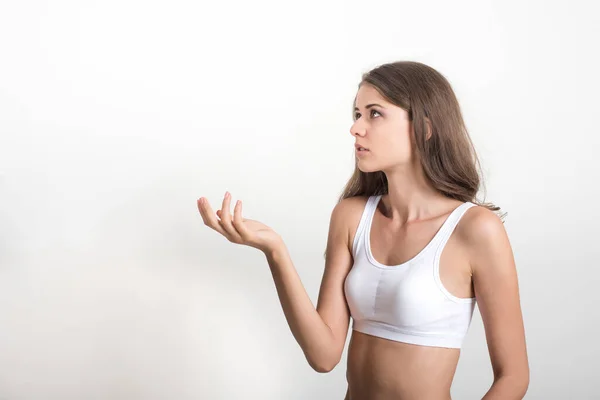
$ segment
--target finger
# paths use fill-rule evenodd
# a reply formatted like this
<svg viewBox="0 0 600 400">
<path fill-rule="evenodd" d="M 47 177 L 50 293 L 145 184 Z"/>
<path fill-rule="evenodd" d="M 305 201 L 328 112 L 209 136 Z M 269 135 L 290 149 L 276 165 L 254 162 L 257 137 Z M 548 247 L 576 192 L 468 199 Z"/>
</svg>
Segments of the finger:
<svg viewBox="0 0 600 400">
<path fill-rule="evenodd" d="M 223 200 L 219 223 L 221 226 L 230 236 L 229 240 L 236 242 L 241 242 L 241 237 L 239 233 L 235 229 L 232 224 L 232 220 L 230 210 L 231 193 L 227 193 Z"/>
<path fill-rule="evenodd" d="M 200 211 L 204 224 L 209 227 L 215 230 L 221 234 L 227 237 L 227 234 L 219 224 L 217 219 L 207 199 L 200 198 L 197 202 L 199 211 Z M 204 203 L 202 200 L 204 199 Z"/>
<path fill-rule="evenodd" d="M 222 220 L 227 214 L 229 214 L 230 208 L 230 204 L 229 206 L 230 200 L 230 194 L 226 193 L 222 201 L 222 207 L 220 211 L 220 216 Z"/>
<path fill-rule="evenodd" d="M 220 219 L 221 217 L 221 210 L 217 210 L 216 213 L 216 214 Z M 232 225 L 233 223 L 235 228 L 235 220 L 233 218 L 235 217 L 232 217 Z M 242 221 L 246 221 L 246 219 L 244 218 L 242 218 Z M 234 207 L 234 213 L 235 211 L 235 205 Z M 236 203 L 237 205 L 237 202 Z"/>
<path fill-rule="evenodd" d="M 239 199 L 234 209 L 234 218 L 232 223 L 235 228 L 239 233 L 242 238 L 246 238 L 249 237 L 249 232 L 247 228 L 243 222 L 242 213 L 242 203 Z"/>
<path fill-rule="evenodd" d="M 221 210 L 217 210 L 216 213 L 216 214 L 220 219 L 221 217 Z M 233 215 L 232 217 L 232 224 L 234 227 L 235 229 L 235 220 Z M 243 222 L 247 221 L 247 219 L 243 218 L 242 219 Z M 235 213 L 235 205 L 234 207 L 234 215 Z M 236 203 L 237 205 L 237 202 Z"/>
</svg>

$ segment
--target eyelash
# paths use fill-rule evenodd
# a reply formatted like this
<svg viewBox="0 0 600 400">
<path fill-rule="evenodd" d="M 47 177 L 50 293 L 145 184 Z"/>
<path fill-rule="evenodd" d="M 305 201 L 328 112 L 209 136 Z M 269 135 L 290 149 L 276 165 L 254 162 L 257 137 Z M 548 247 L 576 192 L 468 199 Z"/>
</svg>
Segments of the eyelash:
<svg viewBox="0 0 600 400">
<path fill-rule="evenodd" d="M 379 111 L 375 110 L 371 110 L 371 113 L 376 112 L 381 116 L 381 112 L 380 114 Z M 360 113 L 356 113 L 355 116 L 355 120 L 359 118 L 356 116 L 361 114 Z"/>
</svg>

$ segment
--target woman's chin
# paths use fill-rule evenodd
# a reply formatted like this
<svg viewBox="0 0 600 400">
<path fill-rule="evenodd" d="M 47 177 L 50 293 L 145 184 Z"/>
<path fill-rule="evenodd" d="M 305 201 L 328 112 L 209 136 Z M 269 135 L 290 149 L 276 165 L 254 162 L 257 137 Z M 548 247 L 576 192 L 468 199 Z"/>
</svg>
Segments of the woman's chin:
<svg viewBox="0 0 600 400">
<path fill-rule="evenodd" d="M 357 168 L 362 172 L 365 173 L 369 173 L 374 172 L 377 170 L 363 166 L 362 166 L 359 164 L 361 163 L 357 164 Z"/>
</svg>

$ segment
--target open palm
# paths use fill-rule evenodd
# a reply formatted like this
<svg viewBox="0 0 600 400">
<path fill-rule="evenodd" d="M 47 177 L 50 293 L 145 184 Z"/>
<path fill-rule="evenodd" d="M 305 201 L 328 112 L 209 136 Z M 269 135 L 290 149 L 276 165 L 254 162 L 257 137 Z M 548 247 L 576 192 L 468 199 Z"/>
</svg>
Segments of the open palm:
<svg viewBox="0 0 600 400">
<path fill-rule="evenodd" d="M 283 243 L 281 237 L 270 227 L 256 220 L 248 219 L 242 217 L 242 203 L 238 200 L 234 208 L 234 212 L 233 217 L 230 213 L 230 207 L 231 195 L 227 192 L 223 200 L 221 209 L 214 213 L 208 201 L 202 197 L 197 200 L 198 208 L 205 225 L 210 227 L 224 236 L 232 243 L 245 245 L 256 248 L 266 253 L 274 250 Z"/>
</svg>

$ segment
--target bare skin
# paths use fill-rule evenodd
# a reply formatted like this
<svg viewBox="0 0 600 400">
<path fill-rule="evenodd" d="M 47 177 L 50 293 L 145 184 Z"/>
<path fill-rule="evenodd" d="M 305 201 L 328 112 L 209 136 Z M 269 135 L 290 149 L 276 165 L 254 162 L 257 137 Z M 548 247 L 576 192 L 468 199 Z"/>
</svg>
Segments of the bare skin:
<svg viewBox="0 0 600 400">
<path fill-rule="evenodd" d="M 457 297 L 476 297 L 483 322 L 495 381 L 482 400 L 522 399 L 528 387 L 528 365 L 514 260 L 506 233 L 499 219 L 484 207 L 473 207 L 467 210 L 448 239 L 440 258 L 440 278 L 446 289 Z M 242 218 L 240 202 L 231 218 L 228 194 L 224 199 L 222 209 L 215 214 L 204 198 L 199 199 L 198 205 L 205 224 L 226 236 L 229 241 L 262 249 L 275 247 L 276 251 L 266 251 L 283 309 L 291 329 L 312 367 L 321 373 L 331 371 L 339 362 L 347 334 L 350 316 L 343 290 L 343 282 L 353 265 L 351 247 L 367 198 L 358 196 L 345 199 L 335 207 L 332 217 L 326 266 L 316 310 L 307 294 L 284 247 L 280 237 L 267 226 L 257 221 Z M 458 349 L 413 345 L 352 332 L 348 351 L 346 400 L 416 399 L 449 400 L 451 386 L 460 353 Z M 400 264 L 416 255 L 432 238 L 452 211 L 461 203 L 444 197 L 424 204 L 421 212 L 402 224 L 389 217 L 394 214 L 390 195 L 383 195 L 375 213 L 370 233 L 372 254 L 379 263 L 390 265 Z"/>
<path fill-rule="evenodd" d="M 381 171 L 386 175 L 388 191 L 382 198 L 375 213 L 370 234 L 373 255 L 378 262 L 387 265 L 399 264 L 415 256 L 433 237 L 450 213 L 462 203 L 438 193 L 426 178 L 413 142 L 414 128 L 406 110 L 391 104 L 372 86 L 363 83 L 356 96 L 354 122 L 350 130 L 356 145 L 368 149 L 357 154 L 357 168 L 366 173 Z M 529 372 L 515 262 L 506 231 L 500 219 L 486 207 L 476 206 L 467 210 L 449 238 L 440 258 L 440 279 L 448 291 L 458 298 L 476 297 L 483 323 L 495 381 L 481 400 L 523 399 L 529 383 Z M 400 399 L 404 400 L 421 399 L 450 400 L 450 388 L 461 350 L 411 345 L 353 332 L 348 355 L 347 375 L 348 385 L 347 400 Z M 338 348 L 347 331 L 344 320 L 330 318 L 331 310 L 342 313 L 338 300 L 332 295 L 341 296 L 340 278 L 353 267 L 348 248 L 338 253 L 331 265 L 332 273 L 326 271 L 323 284 L 326 289 L 318 308 L 332 320 L 331 325 Z M 366 199 L 349 198 L 341 218 L 348 221 L 348 244 L 352 243 Z M 425 116 L 426 132 L 421 132 L 428 141 L 433 134 L 431 121 Z"/>
<path fill-rule="evenodd" d="M 460 349 L 422 346 L 388 340 L 352 330 L 347 359 L 347 373 L 348 389 L 345 400 L 378 399 L 417 399 L 450 400 L 450 389 L 460 355 Z M 449 212 L 427 220 L 410 224 L 400 230 L 394 230 L 385 214 L 386 195 L 382 199 L 374 216 L 371 234 L 372 253 L 377 260 L 386 265 L 397 265 L 415 256 L 433 237 L 451 211 L 462 203 L 451 199 L 446 200 L 446 205 Z M 459 297 L 474 297 L 469 265 L 464 245 L 460 240 L 460 229 L 458 225 L 444 249 L 440 262 L 440 272 L 443 283 L 450 292 Z M 367 199 L 363 197 L 350 199 L 353 203 L 349 209 L 350 232 L 349 243 L 353 243 L 354 235 Z"/>
<path fill-rule="evenodd" d="M 379 171 L 385 172 L 388 189 L 377 206 L 370 232 L 371 252 L 377 261 L 385 265 L 397 265 L 412 258 L 430 242 L 452 211 L 463 203 L 445 196 L 434 188 L 426 178 L 412 140 L 413 126 L 406 110 L 389 103 L 372 86 L 361 85 L 356 98 L 355 120 L 350 131 L 357 145 L 368 149 L 357 153 L 357 167 L 364 173 Z M 281 237 L 267 226 L 257 221 L 243 218 L 241 201 L 235 204 L 234 215 L 230 215 L 230 196 L 226 194 L 221 209 L 215 214 L 205 198 L 198 199 L 198 207 L 205 224 L 226 237 L 230 242 L 255 247 L 265 253 L 288 324 L 311 366 L 318 372 L 329 372 L 339 363 L 347 336 L 350 314 L 343 289 L 344 281 L 353 265 L 351 245 L 367 200 L 364 196 L 346 198 L 336 205 L 331 218 L 326 264 L 316 309 L 312 303 L 296 271 Z M 467 210 L 448 239 L 440 258 L 440 278 L 446 289 L 456 297 L 465 298 L 476 297 L 483 323 L 495 381 L 481 400 L 523 399 L 529 383 L 529 371 L 515 265 L 510 243 L 502 222 L 493 212 L 484 207 L 476 206 Z M 448 400 L 460 353 L 459 349 L 415 345 L 393 341 L 352 331 L 348 352 L 346 400 Z M 431 122 L 425 117 L 427 127 L 426 140 L 432 135 Z"/>
</svg>

